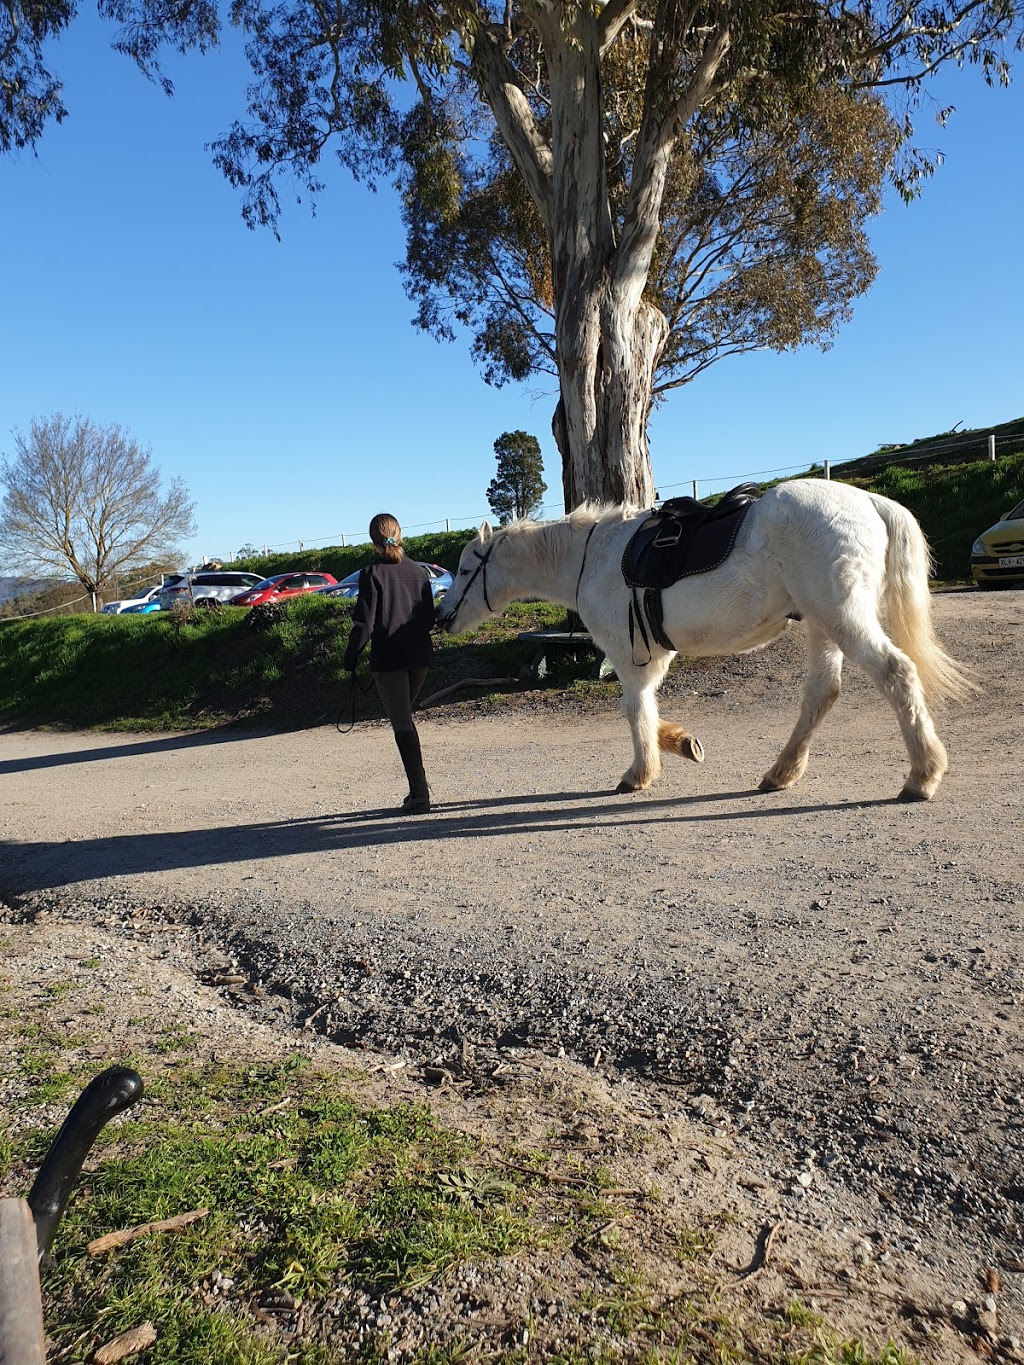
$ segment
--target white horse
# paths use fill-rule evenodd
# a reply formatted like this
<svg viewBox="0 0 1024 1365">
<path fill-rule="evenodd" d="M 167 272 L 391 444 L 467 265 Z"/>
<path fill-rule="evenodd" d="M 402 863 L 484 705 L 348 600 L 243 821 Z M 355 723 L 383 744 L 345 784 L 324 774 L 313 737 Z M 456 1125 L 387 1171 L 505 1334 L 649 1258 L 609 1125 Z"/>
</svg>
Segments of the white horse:
<svg viewBox="0 0 1024 1365">
<path fill-rule="evenodd" d="M 728 655 L 755 650 L 780 635 L 791 618 L 803 618 L 806 630 L 808 668 L 799 716 L 790 738 L 759 784 L 762 791 L 790 789 L 805 772 L 812 734 L 839 695 L 844 654 L 864 670 L 896 712 L 910 760 L 910 772 L 899 798 L 906 801 L 932 799 L 948 765 L 925 701 L 962 697 L 975 688 L 962 669 L 943 651 L 932 626 L 928 576 L 931 558 L 922 532 L 912 513 L 889 499 L 831 480 L 794 480 L 773 487 L 749 508 L 728 559 L 715 570 L 682 579 L 663 591 L 664 631 L 678 653 L 691 657 Z M 632 593 L 620 572 L 624 548 L 648 512 L 585 504 L 563 519 L 550 522 L 519 521 L 494 531 L 486 521 L 463 551 L 454 582 L 439 608 L 438 621 L 449 633 L 471 629 L 523 596 L 546 600 L 576 610 L 614 668 L 623 690 L 622 706 L 632 730 L 634 760 L 616 789 L 621 792 L 645 789 L 660 775 L 660 750 L 703 761 L 701 744 L 678 725 L 659 719 L 655 694 L 674 655 L 651 637 L 649 650 L 637 639 L 635 660 L 627 624 Z"/>
</svg>

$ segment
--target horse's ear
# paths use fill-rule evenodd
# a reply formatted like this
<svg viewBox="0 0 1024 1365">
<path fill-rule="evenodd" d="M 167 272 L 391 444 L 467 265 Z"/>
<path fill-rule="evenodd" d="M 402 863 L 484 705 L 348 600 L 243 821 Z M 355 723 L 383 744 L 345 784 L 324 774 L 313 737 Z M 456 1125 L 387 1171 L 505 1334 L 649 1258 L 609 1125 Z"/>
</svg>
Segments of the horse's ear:
<svg viewBox="0 0 1024 1365">
<path fill-rule="evenodd" d="M 485 544 L 491 540 L 493 533 L 490 523 L 485 519 L 479 527 L 478 532 L 481 542 Z"/>
</svg>

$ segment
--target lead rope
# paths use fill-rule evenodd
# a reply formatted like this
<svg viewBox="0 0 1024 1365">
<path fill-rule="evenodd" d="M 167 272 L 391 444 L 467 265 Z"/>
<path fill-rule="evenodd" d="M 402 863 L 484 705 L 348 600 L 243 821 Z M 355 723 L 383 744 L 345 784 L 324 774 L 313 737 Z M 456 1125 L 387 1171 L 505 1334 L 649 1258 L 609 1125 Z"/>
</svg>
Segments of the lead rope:
<svg viewBox="0 0 1024 1365">
<path fill-rule="evenodd" d="M 354 728 L 356 716 L 356 695 L 357 691 L 364 696 L 368 695 L 373 686 L 372 678 L 368 680 L 365 688 L 359 684 L 355 667 L 350 672 L 350 720 L 347 727 L 342 728 L 343 711 L 339 713 L 336 722 L 336 731 L 342 735 L 350 733 Z"/>
</svg>

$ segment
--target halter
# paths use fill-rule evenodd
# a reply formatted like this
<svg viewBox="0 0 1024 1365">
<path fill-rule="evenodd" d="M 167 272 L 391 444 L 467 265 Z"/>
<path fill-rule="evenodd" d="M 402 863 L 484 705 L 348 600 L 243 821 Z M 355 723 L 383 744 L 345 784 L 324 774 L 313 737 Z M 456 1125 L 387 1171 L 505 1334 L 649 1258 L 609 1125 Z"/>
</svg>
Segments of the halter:
<svg viewBox="0 0 1024 1365">
<path fill-rule="evenodd" d="M 459 601 L 454 610 L 447 619 L 447 625 L 453 623 L 466 599 L 468 593 L 476 579 L 483 572 L 482 588 L 487 611 L 493 613 L 494 610 L 489 601 L 487 589 L 486 567 L 497 540 L 493 539 L 486 552 L 482 554 L 476 550 L 472 551 L 479 562 L 463 591 Z"/>
<path fill-rule="evenodd" d="M 471 588 L 479 575 L 483 575 L 482 588 L 485 602 L 488 612 L 495 612 L 488 598 L 486 566 L 498 540 L 495 536 L 484 554 L 474 549 L 473 553 L 479 562 L 464 589 L 457 605 L 447 620 L 448 625 L 454 622 Z M 577 616 L 579 589 L 583 578 L 590 541 L 597 526 L 596 522 L 591 526 L 585 541 L 584 548 L 576 589 Z"/>
</svg>

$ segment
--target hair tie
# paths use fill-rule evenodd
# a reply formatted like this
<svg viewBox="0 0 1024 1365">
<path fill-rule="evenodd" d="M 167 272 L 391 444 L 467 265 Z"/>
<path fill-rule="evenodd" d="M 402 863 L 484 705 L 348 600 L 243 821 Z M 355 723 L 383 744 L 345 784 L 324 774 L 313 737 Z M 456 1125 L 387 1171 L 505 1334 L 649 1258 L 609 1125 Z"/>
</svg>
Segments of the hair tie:
<svg viewBox="0 0 1024 1365">
<path fill-rule="evenodd" d="M 391 536 L 388 536 L 384 538 L 383 544 L 388 545 L 397 545 L 397 541 L 395 537 Z"/>
</svg>

